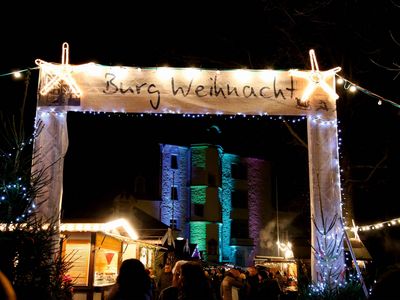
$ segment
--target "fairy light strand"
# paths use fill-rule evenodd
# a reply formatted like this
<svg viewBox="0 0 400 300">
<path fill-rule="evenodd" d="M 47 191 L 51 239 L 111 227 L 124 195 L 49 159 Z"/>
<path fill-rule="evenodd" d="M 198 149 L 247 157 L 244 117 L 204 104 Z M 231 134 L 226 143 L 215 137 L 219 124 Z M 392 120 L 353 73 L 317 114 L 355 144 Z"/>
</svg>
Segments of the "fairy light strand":
<svg viewBox="0 0 400 300">
<path fill-rule="evenodd" d="M 378 222 L 374 224 L 364 225 L 359 226 L 355 226 L 356 230 L 360 232 L 364 232 L 372 230 L 378 230 L 394 226 L 396 226 L 400 225 L 400 218 L 393 218 L 395 219 L 385 220 L 387 221 Z M 346 229 L 350 229 L 350 227 L 346 227 Z"/>
<path fill-rule="evenodd" d="M 369 96 L 373 97 L 379 100 L 378 104 L 383 101 L 384 102 L 386 102 L 396 107 L 396 108 L 400 108 L 400 104 L 392 100 L 386 98 L 368 90 L 365 88 L 360 86 L 341 76 L 337 74 L 335 75 L 339 78 L 338 83 L 340 84 L 339 80 L 341 80 L 345 89 L 354 89 L 359 90 L 365 94 Z"/>
<path fill-rule="evenodd" d="M 18 75 L 16 74 L 21 74 L 29 71 L 39 69 L 38 65 L 37 67 L 26 68 L 24 69 L 14 71 L 6 73 L 0 74 L 0 77 L 11 76 L 15 76 L 13 77 L 19 78 L 17 77 Z"/>
</svg>

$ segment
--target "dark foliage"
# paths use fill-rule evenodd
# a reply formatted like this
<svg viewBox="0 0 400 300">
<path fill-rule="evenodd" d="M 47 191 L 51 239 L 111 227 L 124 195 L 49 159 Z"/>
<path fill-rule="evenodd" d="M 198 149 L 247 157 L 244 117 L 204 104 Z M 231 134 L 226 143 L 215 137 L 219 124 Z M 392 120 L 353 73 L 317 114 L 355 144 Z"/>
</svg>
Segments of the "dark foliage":
<svg viewBox="0 0 400 300">
<path fill-rule="evenodd" d="M 13 116 L 10 120 L 0 114 L 0 119 L 2 127 L 0 141 L 0 239 L 0 269 L 8 278 L 12 284 L 19 300 L 30 299 L 72 299 L 72 282 L 66 275 L 72 262 L 69 258 L 62 255 L 61 250 L 62 241 L 59 234 L 59 222 L 57 218 L 50 220 L 43 220 L 36 213 L 40 203 L 35 203 L 35 198 L 41 194 L 49 179 L 45 175 L 45 169 L 31 172 L 33 157 L 38 154 L 33 151 L 32 144 L 36 135 L 40 132 L 42 125 L 38 125 L 34 134 L 26 138 L 24 128 L 23 117 L 25 98 L 24 98 L 19 119 Z M 29 76 L 26 85 L 28 86 Z"/>
</svg>

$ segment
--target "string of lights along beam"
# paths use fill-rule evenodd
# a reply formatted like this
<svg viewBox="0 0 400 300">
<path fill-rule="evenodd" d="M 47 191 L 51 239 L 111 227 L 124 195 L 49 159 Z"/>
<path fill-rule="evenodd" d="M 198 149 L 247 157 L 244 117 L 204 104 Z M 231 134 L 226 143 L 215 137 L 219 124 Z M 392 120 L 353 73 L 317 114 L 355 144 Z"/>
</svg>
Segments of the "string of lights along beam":
<svg viewBox="0 0 400 300">
<path fill-rule="evenodd" d="M 344 89 L 352 93 L 359 91 L 363 92 L 365 94 L 378 100 L 377 105 L 381 105 L 385 102 L 397 108 L 400 108 L 399 101 L 395 101 L 379 95 L 341 76 L 336 73 L 337 80 L 336 81 L 337 84 L 343 86 Z M 12 76 L 16 79 L 22 79 L 24 76 L 24 74 L 30 71 L 39 69 L 39 67 L 33 67 L 31 68 L 27 68 L 6 73 L 0 74 L 0 77 Z"/>
<path fill-rule="evenodd" d="M 357 227 L 358 231 L 366 232 L 367 231 L 374 230 L 378 230 L 394 226 L 396 226 L 400 225 L 400 218 L 395 218 L 393 219 L 368 225 L 358 226 Z"/>
<path fill-rule="evenodd" d="M 337 84 L 342 85 L 344 89 L 349 91 L 353 93 L 359 90 L 360 91 L 369 96 L 378 99 L 378 105 L 382 105 L 383 101 L 390 104 L 397 108 L 400 108 L 400 104 L 398 102 L 400 101 L 394 102 L 396 101 L 391 100 L 372 92 L 365 88 L 364 88 L 337 74 L 336 75 L 338 78 L 336 82 Z"/>
<path fill-rule="evenodd" d="M 290 123 L 295 123 L 303 121 L 308 118 L 315 122 L 319 121 L 321 125 L 334 125 L 335 121 L 329 120 L 331 121 L 324 120 L 317 116 L 272 116 L 265 113 L 256 115 L 239 113 L 233 115 L 221 114 L 191 114 L 187 113 L 183 114 L 177 112 L 163 113 L 129 113 L 121 111 L 117 111 L 111 112 L 105 111 L 83 110 L 84 111 L 78 110 L 80 111 L 72 111 L 70 112 L 92 115 L 106 116 L 108 118 L 120 118 L 124 117 L 129 118 L 166 118 L 172 116 L 190 119 L 206 118 L 209 119 L 235 120 L 244 119 L 249 121 L 254 120 L 265 120 L 278 121 Z M 41 112 L 41 116 L 50 115 L 51 112 L 60 117 L 65 117 L 67 114 L 67 112 L 61 112 L 50 109 L 50 112 L 46 110 Z M 40 113 L 40 107 L 38 109 Z"/>
</svg>

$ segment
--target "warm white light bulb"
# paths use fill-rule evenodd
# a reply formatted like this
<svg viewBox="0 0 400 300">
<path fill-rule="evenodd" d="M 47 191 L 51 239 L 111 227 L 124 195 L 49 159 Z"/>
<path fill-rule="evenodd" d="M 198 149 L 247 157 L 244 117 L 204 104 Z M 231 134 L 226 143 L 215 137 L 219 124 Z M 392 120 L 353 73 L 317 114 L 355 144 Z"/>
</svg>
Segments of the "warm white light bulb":
<svg viewBox="0 0 400 300">
<path fill-rule="evenodd" d="M 19 79 L 23 76 L 22 75 L 20 71 L 17 71 L 13 72 L 13 74 L 14 78 Z"/>
<path fill-rule="evenodd" d="M 263 81 L 268 82 L 272 80 L 273 80 L 273 79 L 276 74 L 276 72 L 272 70 L 265 70 L 260 73 L 260 77 L 261 77 Z"/>
<path fill-rule="evenodd" d="M 191 80 L 196 78 L 200 73 L 200 70 L 195 68 L 188 68 L 184 70 L 184 74 L 187 80 Z"/>
<path fill-rule="evenodd" d="M 236 70 L 234 74 L 236 79 L 237 79 L 241 82 L 247 82 L 249 81 L 251 77 L 251 73 L 249 71 L 242 69 L 238 70 Z"/>
<path fill-rule="evenodd" d="M 128 72 L 129 73 L 127 68 L 125 67 L 112 67 L 111 72 L 117 76 L 117 78 L 122 79 L 126 78 L 128 76 Z"/>
<path fill-rule="evenodd" d="M 171 68 L 167 67 L 162 67 L 157 69 L 157 75 L 160 79 L 164 80 L 168 80 L 172 77 L 173 73 L 173 70 Z"/>
</svg>

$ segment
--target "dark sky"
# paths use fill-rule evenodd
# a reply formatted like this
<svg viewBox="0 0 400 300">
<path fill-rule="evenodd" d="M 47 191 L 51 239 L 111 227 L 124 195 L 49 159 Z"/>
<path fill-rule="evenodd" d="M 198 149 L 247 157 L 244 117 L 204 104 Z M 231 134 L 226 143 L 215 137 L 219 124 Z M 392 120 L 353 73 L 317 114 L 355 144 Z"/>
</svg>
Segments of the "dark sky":
<svg viewBox="0 0 400 300">
<path fill-rule="evenodd" d="M 65 161 L 65 181 L 64 202 L 66 209 L 70 209 L 78 202 L 80 207 L 78 214 L 82 209 L 82 203 L 89 207 L 101 203 L 104 209 L 117 193 L 126 191 L 133 186 L 135 175 L 158 176 L 160 169 L 160 143 L 187 146 L 198 143 L 211 143 L 221 145 L 225 152 L 245 156 L 265 159 L 273 163 L 274 173 L 279 174 L 282 182 L 282 192 L 280 196 L 283 206 L 293 202 L 293 197 L 299 198 L 304 195 L 304 191 L 307 187 L 307 150 L 294 141 L 282 122 L 276 116 L 273 121 L 266 118 L 250 118 L 237 117 L 233 119 L 228 116 L 212 116 L 201 118 L 193 118 L 166 114 L 162 116 L 133 114 L 115 114 L 89 115 L 81 113 L 68 113 L 69 148 Z M 292 126 L 306 140 L 306 122 L 300 118 L 288 117 L 288 121 L 297 120 Z M 289 181 L 294 189 L 285 189 L 285 181 Z M 300 205 L 308 204 L 308 198 L 304 199 Z M 293 185 L 297 185 L 298 194 L 292 195 L 296 190 Z"/>
<path fill-rule="evenodd" d="M 47 5 L 35 1 L 34 5 L 10 4 L 9 10 L 2 10 L 2 22 L 0 56 L 0 75 L 14 70 L 35 67 L 34 60 L 38 58 L 51 62 L 61 62 L 61 44 L 68 41 L 70 48 L 70 64 L 79 64 L 93 61 L 105 65 L 117 65 L 151 67 L 167 64 L 174 67 L 195 67 L 224 69 L 239 68 L 309 69 L 308 50 L 315 49 L 321 71 L 341 65 L 340 75 L 368 90 L 370 95 L 360 92 L 352 95 L 344 88 L 338 86 L 338 115 L 340 130 L 342 160 L 346 162 L 344 170 L 351 170 L 345 182 L 352 182 L 356 222 L 364 225 L 400 216 L 399 194 L 400 168 L 400 109 L 385 101 L 379 106 L 374 93 L 399 103 L 399 77 L 395 78 L 396 72 L 385 69 L 377 64 L 394 68 L 400 54 L 399 5 L 389 0 L 376 2 L 351 0 L 335 1 L 291 1 L 241 1 L 146 1 L 142 3 L 98 2 L 81 4 L 70 1 L 52 9 Z M 132 116 L 111 117 L 68 114 L 71 144 L 66 161 L 65 195 L 75 199 L 77 194 L 85 195 L 85 202 L 105 195 L 98 187 L 107 186 L 106 191 L 111 190 L 121 182 L 113 174 L 123 167 L 136 165 L 132 159 L 138 140 L 153 146 L 159 142 L 176 143 L 196 142 L 200 139 L 206 139 L 207 128 L 217 122 L 222 131 L 220 139 L 227 151 L 261 155 L 290 163 L 292 158 L 303 151 L 291 144 L 285 128 L 275 122 L 248 122 L 246 126 L 239 121 L 207 120 L 159 119 L 149 116 L 140 120 Z M 24 82 L 11 80 L 10 76 L 0 76 L 2 95 L 0 109 L 8 114 L 17 113 L 24 91 Z M 34 112 L 38 70 L 32 70 L 26 116 L 27 128 L 31 128 Z M 189 128 L 193 133 L 190 140 L 181 130 Z M 297 130 L 304 133 L 304 127 L 296 125 Z M 284 149 L 284 156 L 275 155 Z M 290 170 L 285 174 L 295 174 Z"/>
</svg>

